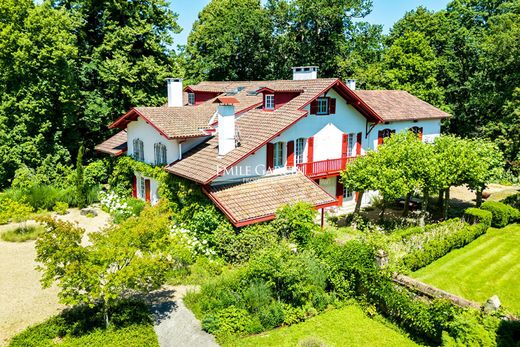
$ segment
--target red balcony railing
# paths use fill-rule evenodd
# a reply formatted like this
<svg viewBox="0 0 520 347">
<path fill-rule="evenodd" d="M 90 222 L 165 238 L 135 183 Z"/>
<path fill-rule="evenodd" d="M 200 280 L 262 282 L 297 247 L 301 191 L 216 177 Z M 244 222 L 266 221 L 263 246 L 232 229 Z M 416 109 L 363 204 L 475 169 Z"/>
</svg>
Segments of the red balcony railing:
<svg viewBox="0 0 520 347">
<path fill-rule="evenodd" d="M 325 176 L 329 175 L 336 174 L 345 169 L 347 164 L 355 159 L 355 157 L 342 157 L 344 158 L 333 159 L 304 163 L 297 164 L 297 168 L 308 177 L 316 177 Z"/>
</svg>

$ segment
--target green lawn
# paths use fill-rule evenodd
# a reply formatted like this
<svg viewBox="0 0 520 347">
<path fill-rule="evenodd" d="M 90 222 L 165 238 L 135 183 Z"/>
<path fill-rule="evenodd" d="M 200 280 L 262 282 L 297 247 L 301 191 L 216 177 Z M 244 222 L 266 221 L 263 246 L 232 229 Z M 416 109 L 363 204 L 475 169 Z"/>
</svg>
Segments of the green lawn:
<svg viewBox="0 0 520 347">
<path fill-rule="evenodd" d="M 287 346 L 296 347 L 300 341 L 312 338 L 317 338 L 328 345 L 341 346 L 381 346 L 390 347 L 394 346 L 398 347 L 417 346 L 416 344 L 391 326 L 370 318 L 365 314 L 359 306 L 355 305 L 351 305 L 342 308 L 326 312 L 301 323 L 287 327 L 277 329 L 257 335 L 247 337 L 224 345 L 225 346 Z"/>
<path fill-rule="evenodd" d="M 506 309 L 514 313 L 520 313 L 520 259 L 520 224 L 513 224 L 501 229 L 490 228 L 487 233 L 465 247 L 451 252 L 447 255 L 414 273 L 412 277 L 447 291 L 475 301 L 483 303 L 490 297 L 497 294 Z"/>
</svg>

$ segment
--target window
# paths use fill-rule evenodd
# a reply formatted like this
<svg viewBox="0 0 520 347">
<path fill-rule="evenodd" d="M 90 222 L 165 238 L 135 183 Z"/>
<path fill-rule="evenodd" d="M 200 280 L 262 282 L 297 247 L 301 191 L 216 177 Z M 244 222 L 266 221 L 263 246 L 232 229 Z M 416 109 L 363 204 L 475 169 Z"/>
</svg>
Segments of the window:
<svg viewBox="0 0 520 347">
<path fill-rule="evenodd" d="M 356 155 L 356 144 L 357 140 L 356 138 L 356 134 L 352 133 L 350 134 L 348 134 L 348 140 L 347 153 L 347 157 L 352 157 Z"/>
<path fill-rule="evenodd" d="M 188 104 L 190 105 L 194 105 L 195 103 L 195 93 L 189 92 L 188 95 Z"/>
<path fill-rule="evenodd" d="M 274 168 L 279 168 L 284 166 L 283 159 L 283 142 L 278 142 L 274 144 L 273 161 Z"/>
<path fill-rule="evenodd" d="M 353 196 L 352 191 L 349 190 L 345 187 L 343 187 L 343 198 L 344 200 L 348 200 L 352 199 Z"/>
<path fill-rule="evenodd" d="M 327 98 L 318 98 L 317 101 L 317 108 L 318 106 L 317 113 L 319 115 L 325 115 L 329 114 L 329 99 Z"/>
<path fill-rule="evenodd" d="M 145 194 L 146 195 L 145 181 L 144 177 L 140 176 L 138 179 L 138 190 L 139 194 L 138 197 L 142 199 L 144 199 L 146 198 Z"/>
<path fill-rule="evenodd" d="M 264 108 L 270 110 L 274 110 L 275 106 L 274 95 L 272 94 L 266 94 L 265 97 Z"/>
<path fill-rule="evenodd" d="M 140 161 L 144 161 L 144 146 L 143 141 L 137 138 L 133 140 L 133 153 L 134 159 Z"/>
<path fill-rule="evenodd" d="M 156 143 L 154 146 L 155 164 L 158 165 L 163 165 L 167 164 L 167 150 L 165 145 L 161 143 Z"/>
<path fill-rule="evenodd" d="M 390 129 L 385 129 L 383 130 L 382 131 L 382 136 L 383 138 L 387 138 L 391 136 L 395 131 L 393 131 Z"/>
<path fill-rule="evenodd" d="M 295 145 L 295 163 L 298 164 L 302 163 L 303 161 L 304 150 L 305 144 L 305 140 L 304 138 L 300 138 L 296 140 Z"/>
</svg>

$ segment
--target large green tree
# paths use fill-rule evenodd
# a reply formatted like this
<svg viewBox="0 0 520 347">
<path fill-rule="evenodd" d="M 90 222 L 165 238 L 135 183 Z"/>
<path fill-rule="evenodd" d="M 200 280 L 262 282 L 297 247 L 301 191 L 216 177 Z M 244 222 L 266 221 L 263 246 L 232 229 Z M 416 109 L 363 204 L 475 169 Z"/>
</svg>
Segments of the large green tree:
<svg viewBox="0 0 520 347">
<path fill-rule="evenodd" d="M 188 38 L 188 42 L 183 57 L 185 74 L 187 78 L 193 81 L 208 80 L 264 80 L 268 74 L 269 62 L 273 58 L 270 54 L 271 32 L 271 25 L 266 12 L 262 7 L 259 0 L 212 0 L 200 13 Z"/>
<path fill-rule="evenodd" d="M 165 99 L 166 89 L 164 79 L 176 73 L 175 59 L 172 34 L 181 31 L 176 21 L 177 15 L 169 9 L 167 0 L 52 0 L 54 7 L 64 8 L 81 23 L 75 31 L 78 43 L 79 55 L 76 61 L 76 70 L 79 78 L 78 85 L 81 95 L 77 103 L 80 108 L 75 126 L 76 130 L 67 141 L 70 146 L 80 138 L 86 141 L 85 146 L 89 148 L 105 136 L 107 124 L 127 111 L 131 107 L 139 105 L 160 105 Z"/>
<path fill-rule="evenodd" d="M 66 140 L 71 133 L 75 133 L 75 116 L 78 111 L 77 98 L 79 93 L 75 73 L 75 60 L 78 54 L 76 37 L 72 34 L 77 26 L 75 20 L 62 9 L 53 9 L 48 4 L 36 5 L 31 0 L 21 1 L 0 1 L 0 187 L 7 185 L 18 167 L 25 165 L 36 167 L 47 157 L 55 161 L 66 161 L 70 158 Z"/>
</svg>

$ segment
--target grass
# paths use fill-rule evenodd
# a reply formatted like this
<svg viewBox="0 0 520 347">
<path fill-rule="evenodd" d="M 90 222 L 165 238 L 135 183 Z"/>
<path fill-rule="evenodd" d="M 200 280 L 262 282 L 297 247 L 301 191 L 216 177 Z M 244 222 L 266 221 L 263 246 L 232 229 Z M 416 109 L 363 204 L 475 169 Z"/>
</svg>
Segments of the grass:
<svg viewBox="0 0 520 347">
<path fill-rule="evenodd" d="M 314 339 L 320 340 L 327 345 L 342 346 L 374 346 L 397 347 L 418 346 L 389 323 L 369 318 L 358 305 L 350 305 L 345 307 L 329 311 L 298 324 L 269 331 L 264 333 L 243 338 L 229 343 L 223 346 L 238 346 L 242 347 L 251 346 L 297 346 L 301 343 L 309 342 Z"/>
<path fill-rule="evenodd" d="M 142 302 L 129 301 L 116 308 L 112 316 L 112 322 L 109 328 L 105 329 L 102 317 L 98 307 L 91 308 L 87 306 L 73 308 L 65 311 L 59 315 L 53 317 L 44 322 L 28 328 L 11 339 L 9 347 L 38 347 L 58 345 L 64 347 L 80 347 L 84 346 L 95 347 L 139 347 L 143 346 L 158 347 L 158 341 L 149 314 L 148 307 Z"/>
<path fill-rule="evenodd" d="M 40 225 L 31 225 L 29 226 L 20 226 L 14 229 L 3 232 L 0 236 L 2 240 L 10 242 L 24 242 L 30 240 L 34 240 L 44 231 L 44 227 Z"/>
<path fill-rule="evenodd" d="M 425 267 L 415 272 L 412 276 L 417 279 L 462 297 L 482 303 L 492 296 L 497 294 L 504 308 L 513 313 L 520 314 L 520 293 L 518 289 L 520 285 L 520 247 L 520 224 L 513 224 L 501 229 L 490 228 L 487 233 L 463 248 L 454 251 Z"/>
</svg>

